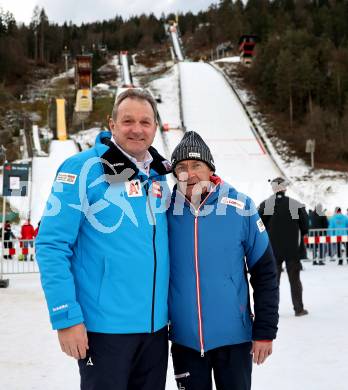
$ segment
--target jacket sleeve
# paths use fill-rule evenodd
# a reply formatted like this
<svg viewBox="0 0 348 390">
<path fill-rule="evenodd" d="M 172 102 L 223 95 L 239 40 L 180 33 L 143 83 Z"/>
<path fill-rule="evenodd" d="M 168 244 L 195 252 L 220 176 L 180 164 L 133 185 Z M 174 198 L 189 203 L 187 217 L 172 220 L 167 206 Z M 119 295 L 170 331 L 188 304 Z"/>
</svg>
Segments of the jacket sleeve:
<svg viewBox="0 0 348 390">
<path fill-rule="evenodd" d="M 302 236 L 308 234 L 309 226 L 309 218 L 306 210 L 305 207 L 301 207 L 299 210 L 299 225 L 301 233 Z"/>
<path fill-rule="evenodd" d="M 41 276 L 41 281 L 48 307 L 52 328 L 57 329 L 65 328 L 84 322 L 81 309 L 76 297 L 74 278 L 71 269 L 74 247 L 79 231 L 80 226 L 84 218 L 83 212 L 77 208 L 72 207 L 72 204 L 77 205 L 81 203 L 79 192 L 79 177 L 80 169 L 75 160 L 68 159 L 59 169 L 42 219 L 38 235 L 35 242 L 36 254 Z M 69 180 L 67 174 L 71 176 Z"/>
<path fill-rule="evenodd" d="M 271 218 L 272 218 L 272 215 L 271 215 L 265 211 L 266 207 L 266 201 L 264 201 L 259 205 L 258 210 L 258 212 L 261 219 L 267 230 L 269 231 Z"/>
<path fill-rule="evenodd" d="M 245 246 L 246 260 L 250 277 L 250 281 L 253 291 L 254 311 L 255 317 L 253 327 L 253 340 L 271 340 L 276 338 L 278 321 L 279 292 L 275 259 L 273 253 L 265 227 L 252 202 L 249 210 L 254 210 L 254 212 L 250 212 L 250 216 L 246 218 L 246 228 L 247 236 Z"/>
<path fill-rule="evenodd" d="M 326 216 L 322 216 L 321 219 L 322 217 L 322 224 L 321 228 L 326 229 L 328 228 L 328 220 Z M 347 228 L 348 226 L 348 218 L 347 220 Z"/>
</svg>

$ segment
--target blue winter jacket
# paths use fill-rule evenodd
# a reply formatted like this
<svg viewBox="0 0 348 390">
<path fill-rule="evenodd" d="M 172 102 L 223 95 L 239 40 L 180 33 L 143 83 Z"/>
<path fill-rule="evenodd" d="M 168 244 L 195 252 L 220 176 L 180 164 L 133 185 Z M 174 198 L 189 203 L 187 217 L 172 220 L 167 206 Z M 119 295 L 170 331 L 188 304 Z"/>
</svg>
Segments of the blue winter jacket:
<svg viewBox="0 0 348 390">
<path fill-rule="evenodd" d="M 166 212 L 170 196 L 165 177 L 168 167 L 167 163 L 152 146 L 149 150 L 153 158 L 149 178 L 139 172 L 135 165 L 110 141 L 111 133 L 105 132 L 98 136 L 94 148 L 80 153 L 66 160 L 59 169 L 49 198 L 36 242 L 36 253 L 53 329 L 60 329 L 84 322 L 88 331 L 107 333 L 134 333 L 153 332 L 167 325 L 167 301 L 169 277 L 168 233 Z"/>
<path fill-rule="evenodd" d="M 214 177 L 215 188 L 206 196 L 198 211 L 191 205 L 175 187 L 168 213 L 170 264 L 169 316 L 171 324 L 170 335 L 172 341 L 202 352 L 226 345 L 231 345 L 256 340 L 271 340 L 276 337 L 278 318 L 278 306 L 279 296 L 274 257 L 265 228 L 251 199 L 237 192 L 234 188 Z M 250 280 L 253 291 L 255 317 L 254 321 L 249 302 L 249 293 L 247 277 L 247 270 L 251 276 Z"/>
<path fill-rule="evenodd" d="M 335 213 L 329 220 L 329 224 L 328 228 L 329 228 L 328 234 L 331 236 L 343 236 L 348 235 L 348 218 L 347 216 L 340 213 Z"/>
</svg>

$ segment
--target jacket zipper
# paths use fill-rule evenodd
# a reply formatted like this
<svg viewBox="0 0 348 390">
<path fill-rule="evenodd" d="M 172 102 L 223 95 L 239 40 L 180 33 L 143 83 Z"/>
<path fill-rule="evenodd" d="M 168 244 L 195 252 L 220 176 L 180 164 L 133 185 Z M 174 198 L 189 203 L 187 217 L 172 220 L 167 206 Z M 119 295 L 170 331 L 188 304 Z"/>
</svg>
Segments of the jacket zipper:
<svg viewBox="0 0 348 390">
<path fill-rule="evenodd" d="M 213 190 L 211 190 L 204 200 L 197 209 L 190 203 L 195 210 L 194 233 L 194 258 L 195 262 L 196 284 L 197 303 L 198 313 L 198 328 L 200 344 L 201 357 L 204 357 L 205 352 L 204 349 L 203 321 L 202 320 L 201 296 L 200 283 L 199 262 L 198 247 L 198 218 L 200 209 L 205 203 L 211 194 L 212 194 Z"/>
<path fill-rule="evenodd" d="M 148 204 L 152 219 L 153 223 L 153 247 L 154 261 L 153 282 L 152 300 L 151 319 L 151 333 L 155 332 L 154 331 L 154 326 L 155 306 L 155 299 L 156 285 L 157 263 L 156 242 L 155 243 L 156 235 L 156 225 L 154 215 L 151 206 L 151 204 L 148 192 L 149 190 L 149 185 L 147 182 L 144 186 L 145 188 L 147 199 Z"/>
<path fill-rule="evenodd" d="M 199 337 L 200 343 L 201 357 L 204 357 L 204 344 L 203 331 L 202 316 L 201 305 L 200 282 L 199 270 L 198 257 L 198 216 L 199 210 L 195 211 L 194 234 L 194 252 L 195 262 L 196 284 L 197 303 L 198 311 L 198 327 Z"/>
</svg>

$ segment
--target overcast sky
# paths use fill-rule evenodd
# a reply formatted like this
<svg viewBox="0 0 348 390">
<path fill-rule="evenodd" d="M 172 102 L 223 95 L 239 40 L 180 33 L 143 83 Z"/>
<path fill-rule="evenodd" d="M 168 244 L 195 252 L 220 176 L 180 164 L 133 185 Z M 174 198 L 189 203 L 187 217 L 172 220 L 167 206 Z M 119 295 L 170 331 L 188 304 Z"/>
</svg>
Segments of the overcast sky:
<svg viewBox="0 0 348 390">
<path fill-rule="evenodd" d="M 149 13 L 153 12 L 156 16 L 160 16 L 163 11 L 166 14 L 173 12 L 180 11 L 184 12 L 191 11 L 195 13 L 201 10 L 207 9 L 210 4 L 220 2 L 216 0 L 120 0 L 0 0 L 0 5 L 3 10 L 12 12 L 18 22 L 29 23 L 31 19 L 35 5 L 39 5 L 40 7 L 44 7 L 50 21 L 58 22 L 61 25 L 64 21 L 71 21 L 77 24 L 99 20 L 110 19 L 116 15 L 120 15 L 126 18 L 133 15 L 138 15 L 142 13 Z"/>
</svg>

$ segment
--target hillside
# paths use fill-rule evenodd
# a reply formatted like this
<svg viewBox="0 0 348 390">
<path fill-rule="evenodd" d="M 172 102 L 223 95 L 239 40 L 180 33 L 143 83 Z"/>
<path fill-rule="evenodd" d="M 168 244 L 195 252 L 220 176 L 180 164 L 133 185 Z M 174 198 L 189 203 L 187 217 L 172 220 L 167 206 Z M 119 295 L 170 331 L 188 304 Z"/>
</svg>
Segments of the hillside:
<svg viewBox="0 0 348 390">
<path fill-rule="evenodd" d="M 346 1 L 311 0 L 300 1 L 261 0 L 237 1 L 224 0 L 196 14 L 188 13 L 178 14 L 178 20 L 186 56 L 193 60 L 210 60 L 216 56 L 238 54 L 238 39 L 244 33 L 254 33 L 257 37 L 256 56 L 250 68 L 225 66 L 224 70 L 233 78 L 238 77 L 238 82 L 253 94 L 257 110 L 262 113 L 273 135 L 286 143 L 290 152 L 301 158 L 308 159 L 304 151 L 306 139 L 316 139 L 316 167 L 345 171 L 348 166 L 348 5 Z M 9 147 L 8 157 L 12 160 L 19 157 L 19 129 L 25 127 L 28 120 L 33 119 L 40 124 L 46 123 L 47 101 L 37 99 L 27 102 L 25 97 L 35 84 L 55 73 L 64 71 L 64 52 L 71 67 L 76 54 L 80 53 L 82 48 L 94 54 L 94 85 L 102 81 L 97 71 L 105 62 L 106 53 L 113 54 L 126 49 L 132 54 L 138 53 L 138 60 L 149 68 L 170 59 L 169 45 L 164 26 L 165 21 L 176 19 L 176 15 L 163 15 L 159 18 L 151 14 L 130 17 L 127 21 L 120 17 L 81 25 L 67 24 L 60 26 L 49 21 L 44 9 L 36 8 L 30 26 L 18 25 L 10 13 L 1 10 L 0 27 L 0 102 L 0 133 L 2 142 Z M 100 100 L 88 126 L 98 123 L 105 124 L 105 117 L 112 101 L 105 97 Z M 59 85 L 55 93 L 67 91 L 69 86 Z M 38 112 L 39 117 L 31 118 L 31 111 Z M 71 122 L 71 128 L 79 126 Z"/>
</svg>

